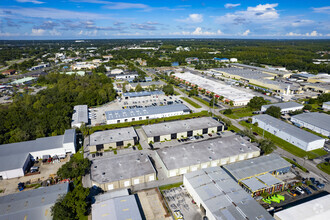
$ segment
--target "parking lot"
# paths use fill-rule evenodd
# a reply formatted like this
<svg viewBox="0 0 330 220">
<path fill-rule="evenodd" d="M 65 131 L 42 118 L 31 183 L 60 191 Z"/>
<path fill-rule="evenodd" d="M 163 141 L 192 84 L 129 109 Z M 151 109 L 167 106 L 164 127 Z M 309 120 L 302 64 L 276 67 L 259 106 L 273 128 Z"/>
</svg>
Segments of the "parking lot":
<svg viewBox="0 0 330 220">
<path fill-rule="evenodd" d="M 195 204 L 185 188 L 181 186 L 182 187 L 178 187 L 167 190 L 162 191 L 165 199 L 172 213 L 174 214 L 174 211 L 179 210 L 185 219 L 194 220 L 200 220 L 202 219 L 202 215 L 197 205 Z"/>
</svg>

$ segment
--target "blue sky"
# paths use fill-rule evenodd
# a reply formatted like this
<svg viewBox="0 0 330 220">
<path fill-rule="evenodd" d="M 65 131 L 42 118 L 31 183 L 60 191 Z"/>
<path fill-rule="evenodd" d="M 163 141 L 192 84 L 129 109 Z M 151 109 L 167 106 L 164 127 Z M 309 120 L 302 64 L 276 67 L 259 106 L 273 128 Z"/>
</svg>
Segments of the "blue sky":
<svg viewBox="0 0 330 220">
<path fill-rule="evenodd" d="M 0 0 L 0 39 L 86 39 L 90 38 L 103 39 L 126 38 L 237 38 L 258 38 L 281 39 L 302 38 L 306 39 L 319 38 L 330 38 L 330 0 L 321 0 L 308 1 L 302 0 L 275 0 L 271 1 L 243 0 L 228 1 L 218 0 L 206 0 L 202 1 L 194 0 L 130 0 L 126 1 L 102 0 Z"/>
</svg>

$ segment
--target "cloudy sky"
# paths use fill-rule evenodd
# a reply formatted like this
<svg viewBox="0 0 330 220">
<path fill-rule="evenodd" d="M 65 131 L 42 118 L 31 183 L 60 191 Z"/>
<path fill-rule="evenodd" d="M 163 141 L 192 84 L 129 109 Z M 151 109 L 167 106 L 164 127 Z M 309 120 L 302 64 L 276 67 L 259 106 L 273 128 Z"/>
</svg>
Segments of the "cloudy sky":
<svg viewBox="0 0 330 220">
<path fill-rule="evenodd" d="M 94 38 L 98 39 L 129 38 L 175 38 L 179 37 L 196 38 L 259 38 L 282 39 L 301 38 L 308 39 L 317 38 L 321 39 L 330 38 L 330 0 L 315 0 L 311 1 L 303 0 L 276 0 L 272 1 L 250 0 L 233 1 L 213 0 L 125 0 L 119 1 L 109 0 L 0 0 L 0 39 L 79 39 Z"/>
</svg>

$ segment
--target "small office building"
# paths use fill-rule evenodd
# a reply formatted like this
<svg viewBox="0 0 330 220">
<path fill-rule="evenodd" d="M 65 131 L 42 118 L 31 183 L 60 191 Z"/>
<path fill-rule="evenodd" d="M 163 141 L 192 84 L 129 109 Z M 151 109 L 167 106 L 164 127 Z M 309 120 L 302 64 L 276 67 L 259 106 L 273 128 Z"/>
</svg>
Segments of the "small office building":
<svg viewBox="0 0 330 220">
<path fill-rule="evenodd" d="M 0 220 L 27 220 L 31 219 L 38 220 L 52 220 L 51 208 L 57 201 L 61 196 L 65 196 L 69 190 L 69 183 L 63 183 L 45 187 L 41 187 L 37 189 L 29 190 L 0 197 Z"/>
<path fill-rule="evenodd" d="M 285 185 L 283 181 L 278 178 L 277 179 L 278 175 L 286 173 L 290 171 L 291 164 L 278 155 L 276 154 L 271 154 L 259 157 L 234 163 L 232 164 L 224 165 L 223 168 L 231 177 L 249 193 L 253 196 L 260 196 L 260 194 L 264 192 L 270 193 L 281 191 L 283 190 Z"/>
<path fill-rule="evenodd" d="M 124 154 L 111 157 L 94 160 L 91 166 L 91 178 L 92 184 L 97 186 L 101 188 L 106 191 L 122 188 L 126 188 L 135 185 L 150 182 L 156 180 L 156 171 L 153 166 L 147 154 L 141 153 L 133 153 L 131 154 Z"/>
<path fill-rule="evenodd" d="M 209 167 L 221 166 L 227 164 L 260 156 L 260 149 L 240 136 L 236 135 L 227 137 L 210 139 L 191 143 L 174 146 L 157 150 L 154 159 L 161 165 L 164 172 L 166 173 L 167 177 L 171 177 L 180 175 Z"/>
<path fill-rule="evenodd" d="M 88 106 L 86 105 L 76 105 L 78 106 L 74 106 L 72 118 L 71 127 L 75 127 L 79 128 L 83 125 L 85 125 L 89 123 L 88 114 Z"/>
<path fill-rule="evenodd" d="M 224 170 L 219 167 L 210 167 L 208 168 L 189 173 L 183 176 L 183 183 L 188 192 L 199 208 L 203 216 L 205 215 L 209 220 L 230 219 L 258 219 L 269 220 L 273 219 L 271 215 L 257 202 L 236 183 Z"/>
<path fill-rule="evenodd" d="M 148 107 L 129 109 L 116 110 L 110 111 L 106 111 L 105 113 L 107 124 L 115 124 L 119 123 L 137 121 L 141 120 L 145 120 L 159 118 L 163 118 L 173 116 L 188 114 L 190 113 L 190 109 L 186 106 L 182 104 L 176 104 L 174 105 L 168 105 L 162 106 Z"/>
<path fill-rule="evenodd" d="M 66 130 L 64 135 L 54 136 L 49 137 L 39 138 L 35 140 L 15 143 L 0 145 L 0 179 L 8 179 L 23 176 L 26 170 L 30 164 L 31 160 L 36 160 L 41 159 L 45 156 L 64 156 L 68 153 L 76 153 L 76 132 L 73 128 L 68 130 Z"/>
<path fill-rule="evenodd" d="M 277 103 L 275 104 L 263 105 L 261 108 L 261 112 L 265 112 L 270 106 L 275 106 L 280 108 L 281 109 L 281 113 L 283 114 L 296 111 L 302 110 L 304 106 L 301 104 L 294 102 L 285 102 L 281 103 Z"/>
<path fill-rule="evenodd" d="M 133 127 L 126 127 L 128 128 L 112 129 L 113 130 L 98 131 L 90 135 L 89 142 L 89 151 L 92 152 L 102 151 L 102 150 L 106 151 L 112 149 L 116 149 L 119 147 L 126 147 L 133 146 L 138 143 L 138 137 Z"/>
<path fill-rule="evenodd" d="M 252 116 L 252 122 L 253 124 L 257 122 L 259 127 L 272 134 L 298 147 L 306 151 L 309 151 L 321 148 L 323 148 L 325 141 L 325 139 L 292 125 L 289 124 L 266 114 L 261 115 Z"/>
<path fill-rule="evenodd" d="M 168 122 L 156 124 L 141 126 L 147 138 L 148 143 L 153 142 L 160 142 L 168 140 L 177 139 L 198 135 L 214 133 L 224 130 L 224 124 L 210 117 L 204 117 L 202 118 L 198 118 Z"/>
<path fill-rule="evenodd" d="M 309 112 L 311 113 L 304 113 L 297 115 L 291 117 L 291 122 L 293 122 L 296 126 L 300 127 L 304 127 L 309 129 L 317 133 L 321 134 L 325 136 L 330 137 L 330 115 L 323 113 L 313 112 Z"/>
</svg>

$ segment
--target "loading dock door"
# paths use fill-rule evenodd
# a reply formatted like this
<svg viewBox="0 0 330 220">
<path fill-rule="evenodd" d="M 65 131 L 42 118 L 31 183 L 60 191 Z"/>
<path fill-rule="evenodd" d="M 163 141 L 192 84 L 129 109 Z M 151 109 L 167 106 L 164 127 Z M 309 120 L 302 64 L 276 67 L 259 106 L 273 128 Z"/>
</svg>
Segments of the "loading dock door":
<svg viewBox="0 0 330 220">
<path fill-rule="evenodd" d="M 154 142 L 160 142 L 160 136 L 155 136 L 154 138 Z"/>
<path fill-rule="evenodd" d="M 104 147 L 103 144 L 98 144 L 100 145 L 96 145 L 96 149 L 97 151 L 101 151 Z"/>
<path fill-rule="evenodd" d="M 177 133 L 173 133 L 172 135 L 171 133 L 171 139 L 177 139 Z"/>
<path fill-rule="evenodd" d="M 193 136 L 193 131 L 188 131 L 187 134 L 188 137 Z"/>
<path fill-rule="evenodd" d="M 218 126 L 217 129 L 217 131 L 222 131 L 222 126 Z"/>
<path fill-rule="evenodd" d="M 118 141 L 120 142 L 116 142 L 116 145 L 117 147 L 122 146 L 124 145 L 123 141 Z"/>
<path fill-rule="evenodd" d="M 207 134 L 208 132 L 208 128 L 204 128 L 202 131 L 203 134 Z"/>
</svg>

